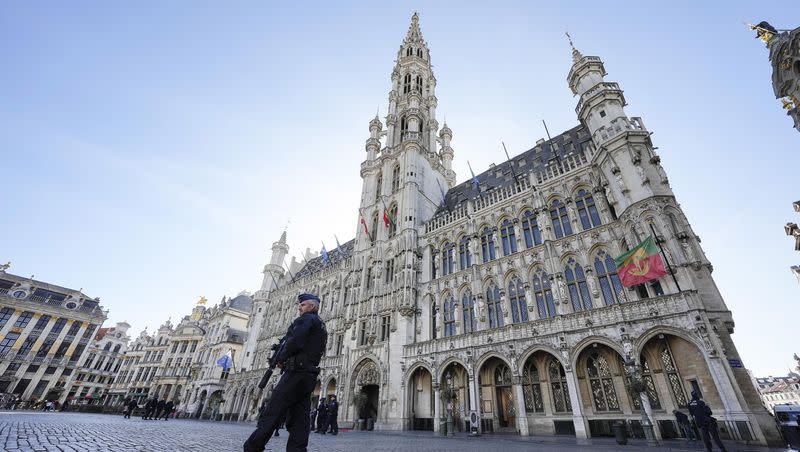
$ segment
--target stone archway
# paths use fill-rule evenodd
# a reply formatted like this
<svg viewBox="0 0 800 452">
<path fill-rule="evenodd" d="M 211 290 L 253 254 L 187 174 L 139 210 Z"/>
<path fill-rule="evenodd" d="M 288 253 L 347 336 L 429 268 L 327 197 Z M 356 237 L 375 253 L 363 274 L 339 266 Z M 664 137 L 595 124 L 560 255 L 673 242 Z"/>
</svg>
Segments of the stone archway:
<svg viewBox="0 0 800 452">
<path fill-rule="evenodd" d="M 522 386 L 523 404 L 528 423 L 530 435 L 575 435 L 575 427 L 573 419 L 571 401 L 564 368 L 555 355 L 547 351 L 537 350 L 526 358 L 522 366 L 520 382 Z"/>
<path fill-rule="evenodd" d="M 442 371 L 439 385 L 442 390 L 450 388 L 454 390 L 454 399 L 449 403 L 443 399 L 442 404 L 442 416 L 446 416 L 449 410 L 452 412 L 454 431 L 458 432 L 469 431 L 469 426 L 465 423 L 469 420 L 470 412 L 470 402 L 469 375 L 467 370 L 460 362 L 454 361 L 448 364 Z"/>
<path fill-rule="evenodd" d="M 588 420 L 590 437 L 613 436 L 612 425 L 615 420 L 626 419 L 632 419 L 631 426 L 633 436 L 640 437 L 644 436 L 639 419 L 638 411 L 634 416 L 635 405 L 632 397 L 628 392 L 625 385 L 625 366 L 622 355 L 610 346 L 600 342 L 592 342 L 585 346 L 577 355 L 575 371 L 583 410 Z"/>
<path fill-rule="evenodd" d="M 354 419 L 367 419 L 371 418 L 374 421 L 378 419 L 380 415 L 380 386 L 381 382 L 379 366 L 371 359 L 364 359 L 356 366 L 351 384 L 351 394 L 362 393 L 366 396 L 365 404 L 360 410 L 355 406 Z"/>
<path fill-rule="evenodd" d="M 433 378 L 431 372 L 423 366 L 418 366 L 412 373 L 407 384 L 408 392 L 408 401 L 407 405 L 408 409 L 406 415 L 409 420 L 408 428 L 412 430 L 434 431 L 435 405 L 435 394 L 433 388 Z"/>
<path fill-rule="evenodd" d="M 203 412 L 203 418 L 214 420 L 218 419 L 220 415 L 224 405 L 223 392 L 222 390 L 216 390 L 209 396 L 207 405 Z"/>
<path fill-rule="evenodd" d="M 491 357 L 483 363 L 478 373 L 479 387 L 479 398 L 482 415 L 482 432 L 516 432 L 517 405 L 513 388 L 513 379 L 511 370 L 508 364 L 498 357 Z"/>
<path fill-rule="evenodd" d="M 337 382 L 335 378 L 331 378 L 326 386 L 325 394 L 328 396 L 332 394 L 336 394 L 337 386 Z"/>
</svg>

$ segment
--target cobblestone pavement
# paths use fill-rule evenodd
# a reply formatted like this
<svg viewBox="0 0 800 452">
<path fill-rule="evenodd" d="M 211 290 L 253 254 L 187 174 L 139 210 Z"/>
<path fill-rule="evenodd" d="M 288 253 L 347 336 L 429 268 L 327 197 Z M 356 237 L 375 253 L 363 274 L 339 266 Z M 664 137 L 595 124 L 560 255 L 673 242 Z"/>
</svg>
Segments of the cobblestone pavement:
<svg viewBox="0 0 800 452">
<path fill-rule="evenodd" d="M 71 413 L 53 413 L 14 411 L 0 411 L 0 443 L 5 451 L 218 451 L 241 451 L 241 445 L 254 428 L 254 424 L 187 420 L 144 421 L 139 418 L 125 419 L 118 415 Z M 444 438 L 428 432 L 345 432 L 336 436 L 311 434 L 309 451 L 341 452 L 368 451 L 452 451 L 457 452 L 480 451 L 528 451 L 532 450 L 548 452 L 573 451 L 640 451 L 649 450 L 642 441 L 632 440 L 628 446 L 619 446 L 610 438 L 591 439 L 589 445 L 578 445 L 575 438 L 563 437 L 529 437 L 490 435 L 474 438 L 463 436 Z M 655 450 L 705 450 L 700 445 L 671 440 Z M 281 436 L 270 441 L 266 450 L 285 451 L 287 433 L 281 430 Z M 727 444 L 729 451 L 757 451 L 762 452 L 783 450 L 748 446 L 732 443 Z"/>
</svg>

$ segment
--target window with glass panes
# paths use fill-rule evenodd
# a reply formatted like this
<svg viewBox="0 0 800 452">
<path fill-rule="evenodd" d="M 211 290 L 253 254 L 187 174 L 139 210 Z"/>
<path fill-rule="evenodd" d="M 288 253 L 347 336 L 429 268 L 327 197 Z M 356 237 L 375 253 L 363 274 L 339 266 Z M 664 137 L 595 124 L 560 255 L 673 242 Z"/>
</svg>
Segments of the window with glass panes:
<svg viewBox="0 0 800 452">
<path fill-rule="evenodd" d="M 33 316 L 33 312 L 29 311 L 23 311 L 17 318 L 14 324 L 14 327 L 25 328 L 28 324 Z"/>
<path fill-rule="evenodd" d="M 576 206 L 583 230 L 586 230 L 601 225 L 600 218 L 595 203 L 591 194 L 582 188 L 577 194 L 575 202 Z"/>
<path fill-rule="evenodd" d="M 614 260 L 605 251 L 601 250 L 595 258 L 594 263 L 595 271 L 606 306 L 611 305 L 620 301 L 620 294 L 623 288 L 619 279 Z"/>
<path fill-rule="evenodd" d="M 501 327 L 504 325 L 504 321 L 502 305 L 501 294 L 499 287 L 493 285 L 488 288 L 486 293 L 488 310 L 489 324 L 489 328 Z"/>
<path fill-rule="evenodd" d="M 565 205 L 559 200 L 554 200 L 551 205 L 550 212 L 551 219 L 555 236 L 558 239 L 572 234 L 571 226 Z"/>
<path fill-rule="evenodd" d="M 541 234 L 535 215 L 532 211 L 528 210 L 523 214 L 522 221 L 522 229 L 526 247 L 529 248 L 536 245 L 540 245 L 542 243 Z"/>
<path fill-rule="evenodd" d="M 44 330 L 51 318 L 51 316 L 47 315 L 42 315 L 37 321 L 33 328 L 34 331 L 40 331 Z"/>
<path fill-rule="evenodd" d="M 0 341 L 0 355 L 10 350 L 16 342 L 19 337 L 20 337 L 20 333 L 12 332 L 8 332 L 2 341 Z"/>
<path fill-rule="evenodd" d="M 483 263 L 496 259 L 496 254 L 494 246 L 494 234 L 490 228 L 486 227 L 482 232 L 481 237 L 481 243 Z"/>
<path fill-rule="evenodd" d="M 455 305 L 455 301 L 451 295 L 449 295 L 444 299 L 443 306 L 443 312 L 444 334 L 445 337 L 454 335 L 456 334 L 455 317 L 456 306 Z"/>
<path fill-rule="evenodd" d="M 500 233 L 501 235 L 501 241 L 504 255 L 509 255 L 509 254 L 517 252 L 517 246 L 515 232 L 513 224 L 510 220 L 506 219 L 501 225 Z"/>
<path fill-rule="evenodd" d="M 574 258 L 570 258 L 565 267 L 564 274 L 573 308 L 575 312 L 592 309 L 592 303 L 587 284 L 585 274 L 581 265 L 574 260 Z"/>
<path fill-rule="evenodd" d="M 459 249 L 460 269 L 464 270 L 472 265 L 471 258 L 471 253 L 469 249 L 469 238 L 465 236 L 460 240 L 459 245 Z"/>
<path fill-rule="evenodd" d="M 466 290 L 462 296 L 461 300 L 462 310 L 462 327 L 465 333 L 477 331 L 477 320 L 475 314 L 475 305 L 474 298 L 470 290 Z"/>
<path fill-rule="evenodd" d="M 82 325 L 82 322 L 78 321 L 73 321 L 69 330 L 68 331 L 67 335 L 73 336 L 77 334 L 78 331 Z"/>
<path fill-rule="evenodd" d="M 388 340 L 390 335 L 390 331 L 391 319 L 389 315 L 385 315 L 381 317 L 381 334 L 380 341 L 383 342 Z"/>
<path fill-rule="evenodd" d="M 549 275 L 542 269 L 536 272 L 535 272 L 532 278 L 532 285 L 537 307 L 539 318 L 546 318 L 555 316 L 556 312 Z"/>
<path fill-rule="evenodd" d="M 516 323 L 528 321 L 528 313 L 524 287 L 521 279 L 516 277 L 509 281 L 508 289 L 508 293 L 512 316 L 512 322 Z"/>
<path fill-rule="evenodd" d="M 5 307 L 1 309 L 0 310 L 0 326 L 2 326 L 6 324 L 11 317 L 15 310 L 13 308 Z"/>
</svg>

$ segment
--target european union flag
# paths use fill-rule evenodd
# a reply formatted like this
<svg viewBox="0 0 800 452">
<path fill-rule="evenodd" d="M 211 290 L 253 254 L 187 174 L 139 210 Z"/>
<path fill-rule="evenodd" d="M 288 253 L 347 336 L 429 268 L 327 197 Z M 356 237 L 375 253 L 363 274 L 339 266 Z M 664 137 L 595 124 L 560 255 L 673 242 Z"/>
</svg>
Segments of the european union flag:
<svg viewBox="0 0 800 452">
<path fill-rule="evenodd" d="M 330 259 L 327 251 L 324 245 L 324 241 L 322 244 L 321 254 L 325 263 L 328 264 L 330 264 Z"/>
<path fill-rule="evenodd" d="M 475 186 L 479 191 L 480 189 L 480 184 L 473 171 L 468 160 L 468 164 L 472 177 L 472 181 Z"/>
<path fill-rule="evenodd" d="M 222 367 L 224 371 L 228 371 L 230 369 L 232 362 L 232 360 L 230 351 L 224 355 L 216 361 L 217 365 L 221 366 Z"/>
</svg>

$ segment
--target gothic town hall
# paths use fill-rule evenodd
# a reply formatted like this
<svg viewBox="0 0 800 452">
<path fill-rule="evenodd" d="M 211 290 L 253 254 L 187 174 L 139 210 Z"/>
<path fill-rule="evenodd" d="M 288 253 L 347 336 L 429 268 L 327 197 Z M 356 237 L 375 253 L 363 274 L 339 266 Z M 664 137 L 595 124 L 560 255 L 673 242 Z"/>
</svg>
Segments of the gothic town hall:
<svg viewBox="0 0 800 452">
<path fill-rule="evenodd" d="M 452 130 L 436 118 L 438 101 L 430 51 L 415 13 L 392 70 L 387 117 L 371 119 L 360 173 L 363 183 L 359 212 L 352 212 L 356 238 L 287 272 L 282 265 L 287 252 L 286 233 L 273 245 L 270 263 L 265 266 L 263 284 L 255 294 L 240 369 L 225 384 L 225 409 L 231 419 L 254 419 L 260 402 L 257 384 L 266 367 L 270 349 L 296 315 L 296 295 L 304 291 L 318 294 L 323 301 L 320 314 L 327 324 L 329 338 L 315 397 L 336 393 L 341 403 L 339 419 L 346 425 L 360 418 L 371 417 L 377 430 L 438 430 L 449 410 L 457 431 L 515 432 L 521 435 L 573 435 L 579 438 L 608 435 L 613 421 L 626 420 L 634 433 L 641 430 L 642 409 L 650 410 L 658 437 L 675 435 L 673 409 L 685 410 L 691 390 L 697 390 L 715 412 L 723 434 L 732 439 L 767 444 L 777 436 L 772 420 L 763 408 L 732 339 L 734 321 L 712 277 L 712 267 L 678 202 L 641 118 L 626 116 L 624 95 L 619 83 L 607 80 L 603 61 L 574 49 L 566 83 L 578 100 L 576 126 L 459 184 L 453 169 Z M 653 234 L 675 275 L 628 288 L 621 287 L 613 258 L 635 246 Z M 630 394 L 627 376 L 635 373 L 644 384 L 646 397 Z M 356 392 L 367 395 L 360 412 L 352 402 Z"/>
</svg>

